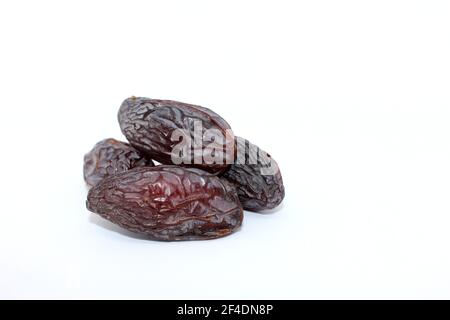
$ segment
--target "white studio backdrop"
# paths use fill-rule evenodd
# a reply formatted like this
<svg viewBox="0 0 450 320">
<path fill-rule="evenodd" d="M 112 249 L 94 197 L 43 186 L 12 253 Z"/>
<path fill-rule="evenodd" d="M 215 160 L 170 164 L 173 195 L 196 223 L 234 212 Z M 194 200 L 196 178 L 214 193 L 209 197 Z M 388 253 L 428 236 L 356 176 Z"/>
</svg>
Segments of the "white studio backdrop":
<svg viewBox="0 0 450 320">
<path fill-rule="evenodd" d="M 242 298 L 251 299 L 367 299 L 450 298 L 450 86 L 450 3 L 443 1 L 90 1 L 5 1 L 0 3 L 0 128 L 3 139 L 1 157 L 0 298 L 59 298 L 190 299 Z M 287 194 L 282 207 L 270 214 L 247 213 L 241 231 L 217 241 L 159 243 L 135 238 L 88 212 L 84 206 L 87 192 L 82 176 L 83 155 L 98 141 L 109 136 L 123 140 L 116 117 L 121 102 L 130 95 L 177 100 L 211 108 L 227 120 L 236 134 L 247 138 L 271 154 L 281 166 Z"/>
</svg>

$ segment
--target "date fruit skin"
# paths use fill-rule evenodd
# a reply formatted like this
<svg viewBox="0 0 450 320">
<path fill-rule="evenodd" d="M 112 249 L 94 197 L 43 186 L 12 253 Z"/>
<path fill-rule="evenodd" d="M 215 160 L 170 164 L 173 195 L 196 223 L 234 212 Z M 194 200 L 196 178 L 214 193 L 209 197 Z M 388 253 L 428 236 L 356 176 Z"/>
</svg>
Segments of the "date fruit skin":
<svg viewBox="0 0 450 320">
<path fill-rule="evenodd" d="M 127 143 L 122 142 L 111 138 L 100 141 L 96 144 L 91 151 L 84 156 L 84 169 L 83 167 L 85 181 L 89 186 L 93 186 L 106 177 L 114 174 L 130 170 L 135 167 L 146 166 L 154 166 L 152 161 L 141 156 L 139 152 Z"/>
<path fill-rule="evenodd" d="M 234 136 L 228 123 L 216 113 L 209 109 L 199 106 L 171 100 L 162 100 L 139 97 L 132 97 L 127 99 L 122 103 L 118 113 L 118 120 L 122 131 L 131 145 L 150 158 L 155 160 L 163 164 L 179 164 L 172 161 L 171 154 L 175 145 L 179 144 L 179 141 L 172 141 L 172 134 L 176 129 L 185 130 L 190 134 L 190 138 L 194 141 L 194 122 L 201 123 L 202 127 L 202 136 L 206 130 L 214 129 L 221 133 L 223 137 L 226 137 L 228 131 L 228 140 L 224 138 L 223 141 L 218 142 L 217 155 L 224 163 L 217 163 L 207 164 L 201 157 L 196 165 L 194 159 L 194 152 L 190 156 L 190 164 L 183 164 L 186 166 L 199 168 L 213 173 L 225 171 L 234 159 L 235 155 L 234 144 Z M 202 142 L 202 145 L 198 148 L 204 151 L 208 144 L 207 142 Z"/>
<path fill-rule="evenodd" d="M 202 240 L 219 238 L 230 234 L 235 231 L 241 226 L 243 218 L 243 210 L 234 187 L 218 177 L 200 170 L 167 165 L 152 167 L 140 167 L 105 178 L 90 190 L 88 194 L 87 206 L 89 210 L 118 225 L 132 232 L 143 234 L 154 240 L 172 241 L 179 240 Z"/>
<path fill-rule="evenodd" d="M 222 178 L 227 180 L 235 186 L 241 203 L 245 210 L 257 212 L 272 209 L 278 206 L 283 201 L 285 194 L 285 190 L 281 173 L 278 165 L 273 158 L 258 147 L 254 145 L 247 140 L 236 136 L 237 150 L 245 150 L 245 162 L 232 164 L 230 168 L 221 175 Z M 267 175 L 263 175 L 261 170 L 267 167 L 267 161 L 262 161 L 257 155 L 267 156 L 273 167 L 273 174 Z M 250 150 L 257 150 L 257 152 L 250 152 Z"/>
</svg>

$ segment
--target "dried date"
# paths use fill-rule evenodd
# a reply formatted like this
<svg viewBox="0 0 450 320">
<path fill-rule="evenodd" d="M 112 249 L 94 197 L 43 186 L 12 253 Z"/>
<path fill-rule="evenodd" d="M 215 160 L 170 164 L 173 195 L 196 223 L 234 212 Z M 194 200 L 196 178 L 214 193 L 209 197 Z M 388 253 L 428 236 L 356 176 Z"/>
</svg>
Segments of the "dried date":
<svg viewBox="0 0 450 320">
<path fill-rule="evenodd" d="M 138 97 L 132 97 L 125 100 L 119 109 L 118 120 L 122 131 L 131 145 L 150 158 L 164 164 L 176 164 L 197 167 L 214 173 L 224 171 L 234 159 L 235 155 L 234 146 L 234 136 L 228 123 L 213 111 L 200 106 L 169 100 L 161 100 Z M 180 139 L 189 140 L 189 148 L 185 150 L 184 158 L 188 161 L 178 162 L 173 161 L 174 148 L 180 143 Z M 174 133 L 185 132 L 181 135 L 174 138 Z M 211 156 L 212 160 L 207 160 L 205 156 Z M 200 142 L 195 145 L 195 141 Z"/>
<path fill-rule="evenodd" d="M 161 165 L 153 168 L 143 167 L 137 168 L 105 178 L 89 191 L 87 203 L 87 208 L 108 220 L 130 231 L 147 235 L 150 239 L 161 240 L 192 240 L 213 239 L 228 235 L 240 227 L 243 217 L 243 211 L 235 190 L 233 186 L 217 177 L 197 169 Z"/>
<path fill-rule="evenodd" d="M 90 152 L 85 155 L 84 160 L 84 179 L 89 186 L 93 186 L 107 176 L 121 172 L 123 172 L 135 167 L 146 166 L 154 166 L 153 162 L 142 157 L 139 152 L 127 143 L 121 142 L 111 138 L 100 141 L 96 144 Z"/>
<path fill-rule="evenodd" d="M 221 175 L 222 177 L 231 183 L 236 187 L 240 201 L 244 209 L 256 212 L 275 208 L 281 203 L 284 198 L 285 192 L 281 173 L 277 164 L 267 153 L 243 138 L 236 137 L 236 141 L 238 153 L 238 157 L 235 164 L 231 165 L 229 169 Z"/>
</svg>

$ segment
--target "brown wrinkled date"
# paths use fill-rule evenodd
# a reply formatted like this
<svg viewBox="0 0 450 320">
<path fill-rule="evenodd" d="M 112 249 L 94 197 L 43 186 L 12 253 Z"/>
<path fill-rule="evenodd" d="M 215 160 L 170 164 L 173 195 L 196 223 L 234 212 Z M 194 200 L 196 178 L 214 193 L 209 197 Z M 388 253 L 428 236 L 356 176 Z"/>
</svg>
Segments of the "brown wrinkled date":
<svg viewBox="0 0 450 320">
<path fill-rule="evenodd" d="M 161 100 L 138 97 L 130 97 L 123 102 L 118 113 L 118 119 L 122 131 L 131 145 L 150 158 L 164 164 L 173 164 L 186 165 L 200 168 L 213 173 L 224 171 L 234 159 L 235 155 L 234 144 L 234 137 L 228 123 L 213 111 L 200 106 L 169 100 Z M 172 153 L 177 144 L 182 140 L 198 141 L 194 135 L 198 130 L 202 140 L 189 155 L 184 155 L 191 161 L 180 163 L 173 162 Z M 206 161 L 202 155 L 212 155 L 214 159 Z M 198 150 L 201 154 L 198 158 Z M 183 135 L 178 134 L 182 131 Z M 208 133 L 212 135 L 207 137 Z"/>
<path fill-rule="evenodd" d="M 285 192 L 281 173 L 277 164 L 267 153 L 243 138 L 236 137 L 236 141 L 238 153 L 246 156 L 241 159 L 236 159 L 236 163 L 232 165 L 226 172 L 222 174 L 222 178 L 230 182 L 236 187 L 240 201 L 244 209 L 256 212 L 275 208 L 281 203 L 284 198 Z"/>
<path fill-rule="evenodd" d="M 100 141 L 96 144 L 90 152 L 85 155 L 84 160 L 84 169 L 83 167 L 85 181 L 90 187 L 95 185 L 104 178 L 113 174 L 123 172 L 135 167 L 146 166 L 154 166 L 152 160 L 142 157 L 139 152 L 127 143 L 121 142 L 111 138 Z"/>
<path fill-rule="evenodd" d="M 107 177 L 101 181 L 88 192 L 87 209 L 130 231 L 146 235 L 151 239 L 160 240 L 193 240 L 212 239 L 225 236 L 238 229 L 241 225 L 243 217 L 243 210 L 234 188 L 230 184 L 215 176 L 198 169 L 162 165 L 155 167 L 141 167 Z"/>
</svg>

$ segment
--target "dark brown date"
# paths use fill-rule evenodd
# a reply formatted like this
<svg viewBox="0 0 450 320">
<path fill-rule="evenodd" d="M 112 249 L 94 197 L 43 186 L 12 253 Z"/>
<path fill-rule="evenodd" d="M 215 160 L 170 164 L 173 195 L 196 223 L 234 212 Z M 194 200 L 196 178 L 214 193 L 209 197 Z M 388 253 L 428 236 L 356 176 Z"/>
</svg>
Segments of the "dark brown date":
<svg viewBox="0 0 450 320">
<path fill-rule="evenodd" d="M 228 123 L 216 113 L 206 108 L 200 106 L 169 100 L 161 100 L 138 97 L 130 97 L 123 102 L 118 113 L 118 118 L 121 129 L 131 145 L 148 157 L 164 164 L 173 164 L 196 167 L 200 168 L 213 173 L 224 171 L 234 159 L 235 155 L 234 146 L 234 137 Z M 182 140 L 191 141 L 189 152 L 185 152 L 186 161 L 182 163 L 174 161 L 172 155 L 177 153 L 174 149 Z M 213 155 L 213 160 L 207 160 L 204 156 Z M 181 136 L 177 135 L 181 129 L 186 133 Z M 195 131 L 201 133 L 194 136 Z M 194 141 L 200 142 L 194 146 Z M 201 125 L 200 130 L 195 130 Z M 200 136 L 201 142 L 197 137 Z"/>
<path fill-rule="evenodd" d="M 146 166 L 154 166 L 153 162 L 142 157 L 136 149 L 126 143 L 111 138 L 100 141 L 96 144 L 90 152 L 85 155 L 84 160 L 84 179 L 89 186 L 93 186 L 107 176 L 121 172 L 123 172 L 135 167 Z"/>
<path fill-rule="evenodd" d="M 236 187 L 240 201 L 244 209 L 257 212 L 277 207 L 284 199 L 285 191 L 282 178 L 281 173 L 277 164 L 269 155 L 259 148 L 243 138 L 236 137 L 236 141 L 238 156 L 235 163 L 228 170 L 222 174 L 223 178 L 230 182 Z"/>
<path fill-rule="evenodd" d="M 144 167 L 137 168 L 105 178 L 88 192 L 87 208 L 108 220 L 130 231 L 146 235 L 151 239 L 160 240 L 192 240 L 213 239 L 228 235 L 240 227 L 243 217 L 243 211 L 235 190 L 232 185 L 215 176 L 197 169 L 161 165 L 152 168 Z"/>
</svg>

